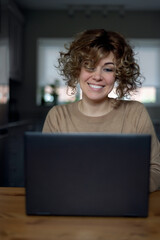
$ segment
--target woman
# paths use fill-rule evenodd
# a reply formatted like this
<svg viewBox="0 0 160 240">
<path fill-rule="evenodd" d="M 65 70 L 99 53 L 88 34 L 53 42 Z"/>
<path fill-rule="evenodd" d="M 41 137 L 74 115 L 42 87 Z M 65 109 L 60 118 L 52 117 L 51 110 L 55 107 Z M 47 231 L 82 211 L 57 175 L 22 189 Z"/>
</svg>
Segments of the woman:
<svg viewBox="0 0 160 240">
<path fill-rule="evenodd" d="M 94 30 L 88 30 L 79 34 L 66 50 L 66 52 L 60 52 L 59 65 L 61 73 L 64 77 L 68 87 L 72 88 L 75 93 L 77 84 L 79 84 L 82 91 L 82 100 L 70 104 L 55 106 L 50 110 L 46 118 L 43 128 L 43 132 L 95 132 L 118 133 L 127 133 L 152 134 L 151 168 L 150 179 L 150 191 L 156 191 L 160 186 L 160 145 L 155 133 L 151 120 L 143 104 L 135 101 L 126 101 L 122 99 L 132 93 L 140 84 L 140 74 L 139 67 L 134 58 L 134 53 L 128 42 L 119 34 L 115 32 L 108 32 L 102 29 L 98 29 Z M 116 87 L 117 99 L 113 99 L 108 96 L 114 87 Z"/>
</svg>

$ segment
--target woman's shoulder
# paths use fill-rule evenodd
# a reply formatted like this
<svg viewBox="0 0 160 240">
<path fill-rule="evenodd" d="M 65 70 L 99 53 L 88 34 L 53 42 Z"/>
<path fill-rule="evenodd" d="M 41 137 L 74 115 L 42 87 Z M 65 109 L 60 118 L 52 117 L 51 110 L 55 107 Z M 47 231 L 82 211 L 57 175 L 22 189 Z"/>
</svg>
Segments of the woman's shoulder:
<svg viewBox="0 0 160 240">
<path fill-rule="evenodd" d="M 128 124 L 131 124 L 135 126 L 141 125 L 143 128 L 144 124 L 150 126 L 151 120 L 148 111 L 143 103 L 139 102 L 140 101 L 130 100 L 125 100 L 123 101 L 122 101 L 119 112 L 124 115 L 124 118 L 126 118 Z"/>
<path fill-rule="evenodd" d="M 120 102 L 119 101 L 119 106 L 117 110 L 120 112 L 124 112 L 123 113 L 128 115 L 135 116 L 143 114 L 147 114 L 147 112 L 146 108 L 143 103 L 139 102 L 140 101 L 130 100 L 119 100 Z"/>
<path fill-rule="evenodd" d="M 145 108 L 144 104 L 138 101 L 134 100 L 120 100 L 120 106 L 125 106 L 126 107 L 133 108 L 138 109 L 136 108 L 141 109 L 145 109 Z"/>
<path fill-rule="evenodd" d="M 122 107 L 120 108 L 127 107 L 136 107 L 145 108 L 144 104 L 138 101 L 134 100 L 125 100 L 121 99 L 119 100 L 114 98 L 110 98 L 110 102 L 114 104 L 112 105 L 116 107 L 114 108 L 118 108 Z"/>
<path fill-rule="evenodd" d="M 57 113 L 59 113 L 63 111 L 71 111 L 76 107 L 77 103 L 78 102 L 72 102 L 70 103 L 66 103 L 53 106 L 49 111 L 48 114 L 52 114 L 50 115 Z"/>
</svg>

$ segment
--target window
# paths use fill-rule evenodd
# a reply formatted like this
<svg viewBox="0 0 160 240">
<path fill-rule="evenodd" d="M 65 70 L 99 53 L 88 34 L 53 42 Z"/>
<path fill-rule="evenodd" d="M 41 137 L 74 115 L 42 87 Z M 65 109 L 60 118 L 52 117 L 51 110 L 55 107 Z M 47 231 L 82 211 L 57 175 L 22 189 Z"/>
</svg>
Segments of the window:
<svg viewBox="0 0 160 240">
<path fill-rule="evenodd" d="M 142 86 L 137 93 L 137 94 L 132 96 L 131 99 L 134 99 L 144 103 L 144 104 L 148 104 L 153 105 L 160 104 L 160 66 L 160 40 L 150 39 L 131 39 L 130 41 L 133 47 L 136 54 L 136 58 L 140 66 L 141 74 L 143 75 L 144 79 Z"/>
<path fill-rule="evenodd" d="M 67 96 L 67 90 L 64 80 L 63 82 L 62 76 L 60 76 L 56 67 L 58 63 L 57 60 L 59 56 L 59 51 L 64 49 L 64 44 L 65 44 L 71 41 L 71 39 L 66 39 L 60 38 L 62 39 L 39 39 L 37 44 L 38 60 L 38 70 L 37 74 L 38 78 L 37 91 L 37 105 L 45 104 L 44 105 L 65 103 L 74 101 L 79 98 L 80 93 L 78 91 L 77 96 Z M 141 72 L 145 79 L 144 79 L 142 87 L 138 91 L 137 93 L 132 95 L 130 99 L 134 99 L 142 102 L 145 104 L 156 105 L 156 104 L 160 105 L 160 44 L 160 40 L 150 39 L 130 39 L 130 42 L 133 47 L 136 54 L 136 59 L 140 66 Z M 109 96 L 116 97 L 113 90 Z"/>
<path fill-rule="evenodd" d="M 64 44 L 68 43 L 72 39 L 39 39 L 38 42 L 38 70 L 37 77 L 38 75 L 37 95 L 37 104 L 39 105 L 43 104 L 45 105 L 56 104 L 60 104 L 70 102 L 72 102 L 76 100 L 76 96 L 69 96 L 67 93 L 67 88 L 64 81 L 63 82 L 62 76 L 59 75 L 58 70 L 56 67 L 58 65 L 59 51 L 64 50 Z"/>
</svg>

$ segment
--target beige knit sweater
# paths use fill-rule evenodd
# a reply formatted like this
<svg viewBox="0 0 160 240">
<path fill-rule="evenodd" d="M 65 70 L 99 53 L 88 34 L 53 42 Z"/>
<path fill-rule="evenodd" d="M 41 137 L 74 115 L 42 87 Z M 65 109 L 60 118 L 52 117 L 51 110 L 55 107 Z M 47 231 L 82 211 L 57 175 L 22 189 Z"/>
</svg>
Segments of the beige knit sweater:
<svg viewBox="0 0 160 240">
<path fill-rule="evenodd" d="M 86 132 L 121 133 L 142 133 L 151 134 L 152 138 L 151 153 L 150 181 L 150 192 L 154 191 L 160 188 L 160 144 L 156 136 L 153 125 L 148 113 L 143 104 L 135 101 L 121 101 L 120 105 L 117 109 L 115 108 L 107 114 L 99 117 L 90 117 L 82 114 L 78 109 L 78 102 L 62 105 L 55 106 L 51 109 L 47 115 L 43 128 L 43 132 L 49 133 L 60 132 L 68 133 L 71 132 Z"/>
</svg>

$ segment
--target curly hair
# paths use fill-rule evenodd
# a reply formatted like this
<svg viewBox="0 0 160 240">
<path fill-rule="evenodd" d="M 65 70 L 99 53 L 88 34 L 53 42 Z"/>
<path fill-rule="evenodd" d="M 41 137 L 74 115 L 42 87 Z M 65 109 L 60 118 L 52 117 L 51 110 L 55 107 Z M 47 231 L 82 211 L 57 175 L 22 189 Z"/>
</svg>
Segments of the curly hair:
<svg viewBox="0 0 160 240">
<path fill-rule="evenodd" d="M 107 56 L 110 52 L 114 53 L 116 70 L 115 71 L 116 93 L 119 99 L 124 99 L 122 98 L 129 95 L 141 85 L 140 76 L 140 69 L 134 57 L 135 55 L 133 50 L 129 43 L 122 35 L 116 32 L 107 31 L 103 29 L 95 29 L 93 30 L 87 30 L 78 34 L 68 47 L 65 46 L 67 52 L 60 52 L 60 57 L 58 60 L 60 73 L 65 77 L 64 79 L 68 87 L 71 87 L 74 94 L 78 82 L 78 78 L 81 70 L 81 67 L 87 64 L 92 67 L 95 67 L 101 59 Z"/>
</svg>

